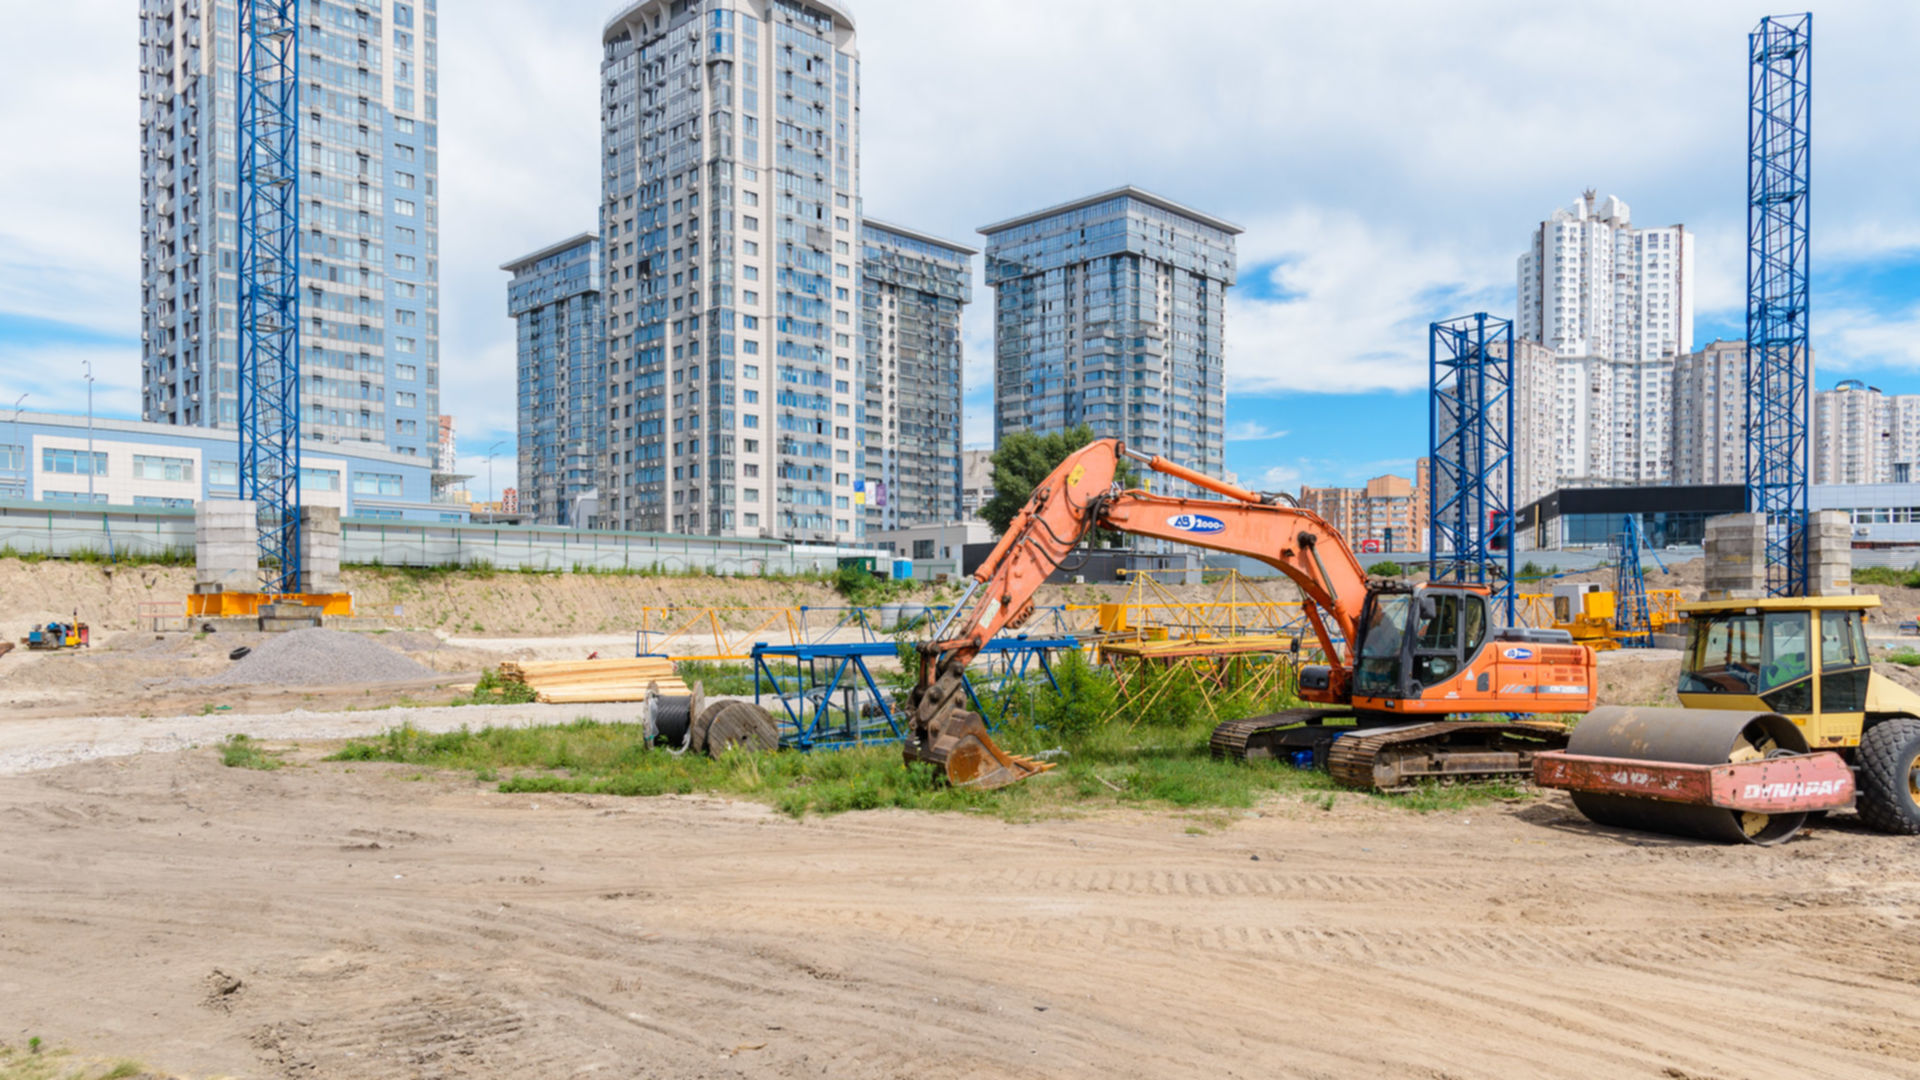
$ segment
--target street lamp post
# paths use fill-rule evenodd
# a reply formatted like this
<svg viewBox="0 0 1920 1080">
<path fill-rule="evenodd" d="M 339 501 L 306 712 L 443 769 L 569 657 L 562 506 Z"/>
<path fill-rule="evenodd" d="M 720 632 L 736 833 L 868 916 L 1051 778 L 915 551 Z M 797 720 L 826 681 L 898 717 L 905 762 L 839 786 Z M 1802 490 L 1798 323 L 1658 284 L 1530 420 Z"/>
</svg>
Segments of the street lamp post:
<svg viewBox="0 0 1920 1080">
<path fill-rule="evenodd" d="M 89 505 L 93 504 L 95 492 L 94 476 L 96 469 L 96 460 L 94 456 L 93 391 L 94 377 L 91 372 L 91 361 L 83 359 L 84 375 L 87 386 L 87 406 L 88 428 L 87 456 L 88 498 Z"/>
<path fill-rule="evenodd" d="M 21 393 L 13 407 L 9 446 L 18 446 L 21 455 L 20 465 L 23 476 L 21 497 L 25 498 L 27 493 L 26 488 L 25 477 L 30 474 L 30 455 L 26 446 L 12 441 L 18 439 L 19 422 L 23 404 L 28 397 L 29 393 Z"/>
<path fill-rule="evenodd" d="M 501 440 L 494 443 L 487 448 L 487 453 L 489 488 L 489 502 L 495 504 L 493 512 L 497 514 L 499 510 L 497 503 L 497 494 L 494 487 L 493 466 L 493 459 L 494 451 L 505 442 Z"/>
</svg>

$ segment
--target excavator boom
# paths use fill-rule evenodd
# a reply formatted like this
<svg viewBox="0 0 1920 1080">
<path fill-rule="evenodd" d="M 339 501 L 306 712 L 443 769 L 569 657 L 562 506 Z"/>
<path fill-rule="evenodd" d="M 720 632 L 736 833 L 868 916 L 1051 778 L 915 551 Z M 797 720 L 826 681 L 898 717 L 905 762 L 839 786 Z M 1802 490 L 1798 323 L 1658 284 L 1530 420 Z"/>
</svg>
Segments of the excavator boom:
<svg viewBox="0 0 1920 1080">
<path fill-rule="evenodd" d="M 1104 438 L 1070 455 L 1039 486 L 974 575 L 975 582 L 922 651 L 921 675 L 911 701 L 906 758 L 940 765 L 953 782 L 983 787 L 1000 787 L 1048 767 L 1004 752 L 989 737 L 982 719 L 968 710 L 962 676 L 967 665 L 995 634 L 1020 626 L 1031 614 L 1035 592 L 1089 534 L 1102 527 L 1245 555 L 1270 564 L 1297 583 L 1308 600 L 1307 615 L 1325 655 L 1335 662 L 1330 683 L 1311 698 L 1338 703 L 1347 699 L 1351 657 L 1340 651 L 1353 642 L 1368 583 L 1353 553 L 1333 528 L 1315 514 L 1160 459 L 1130 454 L 1119 441 Z M 1172 497 L 1116 488 L 1122 458 L 1131 458 L 1156 471 L 1226 496 L 1221 500 Z"/>
</svg>

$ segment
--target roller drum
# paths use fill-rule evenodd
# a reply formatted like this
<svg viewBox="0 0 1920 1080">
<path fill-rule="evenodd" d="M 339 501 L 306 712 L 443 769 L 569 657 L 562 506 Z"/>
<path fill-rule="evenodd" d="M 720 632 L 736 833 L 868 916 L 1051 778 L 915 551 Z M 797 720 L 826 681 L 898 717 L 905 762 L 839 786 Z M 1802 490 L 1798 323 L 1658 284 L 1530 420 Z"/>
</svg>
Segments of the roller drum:
<svg viewBox="0 0 1920 1080">
<path fill-rule="evenodd" d="M 1649 761 L 1717 765 L 1786 753 L 1807 753 L 1809 748 L 1799 728 L 1787 717 L 1774 713 L 1727 710 L 1617 707 L 1596 708 L 1576 726 L 1567 749 L 1570 754 Z M 1577 791 L 1570 795 L 1579 812 L 1598 824 L 1731 843 L 1776 844 L 1794 835 L 1805 822 L 1807 814 L 1755 814 L 1721 808 Z"/>
</svg>

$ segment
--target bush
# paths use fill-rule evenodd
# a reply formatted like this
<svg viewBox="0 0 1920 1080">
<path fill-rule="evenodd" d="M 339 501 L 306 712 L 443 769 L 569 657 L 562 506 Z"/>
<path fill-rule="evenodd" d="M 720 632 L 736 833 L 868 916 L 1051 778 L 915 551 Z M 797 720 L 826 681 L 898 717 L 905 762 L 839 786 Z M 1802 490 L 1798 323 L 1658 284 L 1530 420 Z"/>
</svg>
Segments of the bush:
<svg viewBox="0 0 1920 1080">
<path fill-rule="evenodd" d="M 483 671 L 469 698 L 458 700 L 453 704 L 520 704 L 531 703 L 536 700 L 536 692 L 524 682 L 504 680 L 501 676 L 498 668 L 488 668 Z"/>
<path fill-rule="evenodd" d="M 1058 693 L 1041 693 L 1034 695 L 1033 724 L 1062 737 L 1083 735 L 1116 718 L 1118 694 L 1113 678 L 1106 670 L 1096 667 L 1078 650 L 1069 650 L 1052 665 Z"/>
<path fill-rule="evenodd" d="M 1404 575 L 1405 569 L 1400 563 L 1392 561 L 1381 561 L 1373 564 L 1367 568 L 1367 574 L 1371 577 L 1399 577 Z"/>
</svg>

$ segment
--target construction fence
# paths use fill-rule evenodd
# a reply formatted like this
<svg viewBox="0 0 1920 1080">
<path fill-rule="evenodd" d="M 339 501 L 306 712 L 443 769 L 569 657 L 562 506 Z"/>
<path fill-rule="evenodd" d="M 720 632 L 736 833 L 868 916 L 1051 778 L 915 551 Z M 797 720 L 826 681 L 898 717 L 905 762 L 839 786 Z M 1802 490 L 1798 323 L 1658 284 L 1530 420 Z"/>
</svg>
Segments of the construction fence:
<svg viewBox="0 0 1920 1080">
<path fill-rule="evenodd" d="M 349 518 L 342 520 L 341 563 L 409 567 L 484 566 L 502 570 L 703 572 L 734 575 L 827 572 L 835 571 L 841 558 L 863 557 L 885 566 L 892 556 L 877 549 L 803 545 L 774 540 L 730 539 L 642 533 L 601 532 L 539 527 L 397 522 Z M 51 507 L 43 503 L 0 503 L 0 552 L 71 558 L 193 558 L 195 520 L 193 509 Z"/>
</svg>

